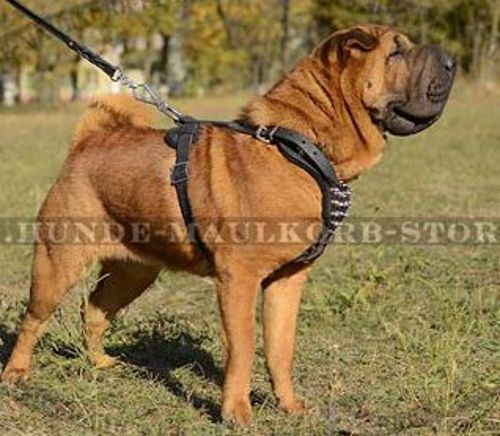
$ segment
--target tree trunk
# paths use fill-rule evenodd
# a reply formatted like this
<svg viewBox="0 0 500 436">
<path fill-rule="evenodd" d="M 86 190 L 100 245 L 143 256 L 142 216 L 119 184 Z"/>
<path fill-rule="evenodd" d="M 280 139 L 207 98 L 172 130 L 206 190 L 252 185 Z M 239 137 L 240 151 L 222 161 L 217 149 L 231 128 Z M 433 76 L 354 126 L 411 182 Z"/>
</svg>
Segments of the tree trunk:
<svg viewBox="0 0 500 436">
<path fill-rule="evenodd" d="M 226 34 L 227 41 L 230 48 L 234 50 L 235 48 L 235 42 L 234 31 L 232 25 L 228 16 L 224 8 L 221 0 L 216 0 L 217 12 L 221 20 L 225 30 Z"/>
<path fill-rule="evenodd" d="M 489 2 L 491 17 L 491 23 L 490 36 L 488 45 L 485 56 L 484 77 L 487 82 L 491 82 L 494 80 L 495 72 L 497 67 L 499 34 L 500 16 L 500 0 L 490 0 Z"/>
<path fill-rule="evenodd" d="M 79 68 L 81 60 L 80 56 L 76 56 L 72 62 L 71 69 L 69 75 L 71 90 L 71 101 L 78 101 L 80 97 L 79 78 Z"/>
<path fill-rule="evenodd" d="M 3 70 L 4 71 L 0 71 L 0 103 L 5 104 L 5 83 L 6 75 L 7 73 Z"/>
<path fill-rule="evenodd" d="M 164 86 L 168 85 L 169 75 L 170 51 L 170 47 L 171 35 L 162 34 L 162 46 L 160 52 L 160 56 L 158 64 L 158 71 L 159 85 Z"/>
<path fill-rule="evenodd" d="M 157 65 L 155 49 L 153 45 L 153 36 L 145 36 L 146 43 L 145 56 L 143 67 L 146 80 L 153 80 L 153 86 L 157 87 L 158 85 L 156 79 Z"/>
<path fill-rule="evenodd" d="M 471 69 L 474 79 L 480 79 L 482 72 L 482 51 L 483 43 L 484 23 L 477 21 L 474 24 L 474 28 L 472 46 L 472 62 Z"/>
<path fill-rule="evenodd" d="M 6 69 L 3 73 L 0 82 L 1 82 L 2 100 L 3 105 L 7 107 L 11 107 L 15 105 L 16 101 L 16 88 L 13 69 Z"/>
<path fill-rule="evenodd" d="M 282 12 L 281 23 L 282 27 L 281 50 L 280 52 L 281 70 L 283 74 L 286 70 L 288 65 L 288 54 L 290 31 L 290 0 L 281 0 Z"/>
</svg>

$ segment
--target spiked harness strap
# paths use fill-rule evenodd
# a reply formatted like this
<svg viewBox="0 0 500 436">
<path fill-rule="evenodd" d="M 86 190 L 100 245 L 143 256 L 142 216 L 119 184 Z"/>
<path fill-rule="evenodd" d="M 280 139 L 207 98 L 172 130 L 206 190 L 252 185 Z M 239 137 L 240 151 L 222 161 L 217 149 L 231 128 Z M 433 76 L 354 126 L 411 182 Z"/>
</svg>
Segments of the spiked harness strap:
<svg viewBox="0 0 500 436">
<path fill-rule="evenodd" d="M 335 232 L 346 216 L 351 202 L 351 190 L 346 184 L 338 179 L 330 162 L 315 143 L 294 131 L 280 127 L 260 127 L 256 128 L 237 121 L 233 122 L 203 121 L 187 118 L 182 120 L 182 125 L 168 131 L 165 138 L 168 145 L 176 149 L 176 163 L 172 169 L 171 176 L 171 183 L 175 186 L 182 214 L 192 240 L 206 256 L 211 257 L 197 228 L 188 197 L 189 163 L 189 154 L 197 139 L 200 129 L 204 126 L 209 125 L 230 129 L 240 133 L 250 135 L 264 142 L 276 145 L 284 157 L 307 172 L 317 182 L 322 194 L 322 215 L 323 227 L 317 240 L 302 254 L 287 264 L 297 266 L 311 263 L 323 253 Z"/>
</svg>

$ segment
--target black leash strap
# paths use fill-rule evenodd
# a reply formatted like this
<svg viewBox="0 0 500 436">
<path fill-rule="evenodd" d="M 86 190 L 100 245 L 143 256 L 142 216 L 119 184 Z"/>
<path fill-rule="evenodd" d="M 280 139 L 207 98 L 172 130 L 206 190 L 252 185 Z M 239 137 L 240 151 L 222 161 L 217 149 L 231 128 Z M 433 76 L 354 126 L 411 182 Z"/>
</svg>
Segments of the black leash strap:
<svg viewBox="0 0 500 436">
<path fill-rule="evenodd" d="M 16 0 L 5 0 L 9 3 L 23 14 L 33 21 L 48 32 L 57 39 L 61 41 L 80 56 L 88 61 L 100 69 L 114 81 L 118 81 L 121 77 L 121 69 L 117 66 L 113 65 L 95 53 L 87 47 L 79 43 L 45 19 L 32 11 Z"/>
</svg>

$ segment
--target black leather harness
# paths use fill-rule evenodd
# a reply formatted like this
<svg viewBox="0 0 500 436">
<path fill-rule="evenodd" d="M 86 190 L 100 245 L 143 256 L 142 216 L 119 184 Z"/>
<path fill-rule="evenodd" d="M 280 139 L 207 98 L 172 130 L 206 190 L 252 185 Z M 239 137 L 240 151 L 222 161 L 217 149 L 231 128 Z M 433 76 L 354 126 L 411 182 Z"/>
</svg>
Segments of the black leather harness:
<svg viewBox="0 0 500 436">
<path fill-rule="evenodd" d="M 294 131 L 280 127 L 255 127 L 239 122 L 200 121 L 186 116 L 179 126 L 168 131 L 165 138 L 168 145 L 176 149 L 176 163 L 172 169 L 171 176 L 171 183 L 175 186 L 181 211 L 191 239 L 206 256 L 210 258 L 210 254 L 196 226 L 188 195 L 189 167 L 189 154 L 196 141 L 201 127 L 209 125 L 230 129 L 236 132 L 249 135 L 264 142 L 276 145 L 285 158 L 304 170 L 315 179 L 322 193 L 322 216 L 323 226 L 317 241 L 302 254 L 290 262 L 285 266 L 299 266 L 311 263 L 323 253 L 331 239 L 335 231 L 347 215 L 351 200 L 351 190 L 345 183 L 339 180 L 330 162 L 315 143 Z"/>
</svg>

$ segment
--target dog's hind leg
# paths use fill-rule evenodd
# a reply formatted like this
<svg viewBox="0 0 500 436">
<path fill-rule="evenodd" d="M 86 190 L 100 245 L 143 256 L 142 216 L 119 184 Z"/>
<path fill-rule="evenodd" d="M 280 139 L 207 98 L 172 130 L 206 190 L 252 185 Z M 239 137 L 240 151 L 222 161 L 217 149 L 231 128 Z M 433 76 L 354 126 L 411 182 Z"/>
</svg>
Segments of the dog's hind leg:
<svg viewBox="0 0 500 436">
<path fill-rule="evenodd" d="M 35 245 L 32 273 L 32 280 L 30 292 L 30 299 L 15 347 L 2 375 L 2 380 L 11 383 L 28 380 L 31 374 L 31 363 L 33 350 L 44 329 L 44 327 L 65 294 L 79 278 L 86 264 L 85 248 L 77 245 L 53 245 L 46 241 L 41 241 Z"/>
<path fill-rule="evenodd" d="M 93 364 L 99 368 L 104 368 L 112 365 L 116 361 L 106 354 L 102 342 L 102 337 L 117 312 L 129 304 L 146 290 L 156 279 L 161 269 L 159 266 L 153 266 L 135 262 L 115 261 L 104 262 L 101 272 L 101 277 L 95 289 L 82 309 L 82 313 L 84 321 L 84 338 Z"/>
</svg>

